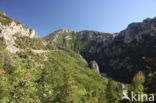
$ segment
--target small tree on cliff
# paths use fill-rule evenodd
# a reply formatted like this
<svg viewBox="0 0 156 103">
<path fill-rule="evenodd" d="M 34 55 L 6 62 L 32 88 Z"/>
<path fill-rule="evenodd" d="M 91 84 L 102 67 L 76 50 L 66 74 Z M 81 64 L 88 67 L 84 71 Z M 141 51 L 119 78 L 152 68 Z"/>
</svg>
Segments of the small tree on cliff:
<svg viewBox="0 0 156 103">
<path fill-rule="evenodd" d="M 145 82 L 145 76 L 143 72 L 141 71 L 140 71 L 133 77 L 132 84 L 132 91 L 136 93 L 143 93 L 144 89 L 143 83 Z"/>
</svg>

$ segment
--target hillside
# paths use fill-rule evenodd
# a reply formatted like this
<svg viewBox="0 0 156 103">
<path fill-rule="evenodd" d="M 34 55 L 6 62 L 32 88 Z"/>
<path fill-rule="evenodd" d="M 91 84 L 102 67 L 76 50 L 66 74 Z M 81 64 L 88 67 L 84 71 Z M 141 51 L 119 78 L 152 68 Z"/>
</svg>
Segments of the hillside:
<svg viewBox="0 0 156 103">
<path fill-rule="evenodd" d="M 108 33 L 99 32 L 93 31 L 82 31 L 78 32 L 67 29 L 60 29 L 62 30 L 58 30 L 52 33 L 45 37 L 43 38 L 47 41 L 54 46 L 58 47 L 59 48 L 66 48 L 77 52 L 81 52 L 82 50 L 83 49 L 89 46 L 90 45 L 91 45 L 98 39 L 103 39 L 111 35 Z"/>
<path fill-rule="evenodd" d="M 84 60 L 79 54 L 67 51 L 62 49 L 58 49 L 50 45 L 45 41 L 36 35 L 35 31 L 30 29 L 22 24 L 16 22 L 4 13 L 0 13 L 0 103 L 106 103 L 109 99 L 105 93 L 107 91 L 108 85 L 112 85 L 112 91 L 118 90 L 115 95 L 119 95 L 121 92 L 121 88 L 116 88 L 121 84 L 113 81 L 108 82 L 106 78 L 101 77 L 100 75 L 89 68 L 88 65 Z M 116 101 L 120 101 L 120 96 L 114 97 Z"/>
<path fill-rule="evenodd" d="M 114 80 L 119 81 L 123 83 L 129 83 L 127 84 L 121 85 L 123 89 L 123 94 L 128 96 L 128 99 L 126 98 L 122 100 L 113 99 L 112 97 L 116 96 L 122 98 L 118 95 L 111 96 L 109 95 L 115 93 L 119 90 L 112 91 L 112 87 L 115 87 L 110 85 L 110 79 L 107 84 L 107 88 L 104 94 L 105 94 L 107 99 L 107 103 L 148 103 L 149 101 L 153 102 L 156 94 L 156 88 L 155 90 L 156 84 L 156 47 L 156 18 L 150 18 L 143 20 L 143 22 L 130 23 L 126 29 L 118 33 L 112 34 L 108 34 L 91 31 L 87 31 L 75 32 L 71 31 L 65 32 L 64 31 L 55 32 L 46 37 L 45 40 L 48 41 L 49 45 L 64 49 L 76 51 L 80 54 L 87 60 L 88 64 L 93 63 L 89 67 L 95 67 L 96 65 L 96 70 L 92 69 L 96 72 L 99 72 L 98 67 L 99 65 L 100 72 L 104 77 L 111 78 Z M 136 95 L 137 99 L 133 100 L 133 94 L 139 95 L 142 94 L 150 94 L 152 99 L 150 101 L 148 97 L 138 99 L 142 97 L 137 96 Z M 77 39 L 77 42 L 73 41 Z M 79 49 L 75 49 L 75 47 L 78 48 Z"/>
</svg>

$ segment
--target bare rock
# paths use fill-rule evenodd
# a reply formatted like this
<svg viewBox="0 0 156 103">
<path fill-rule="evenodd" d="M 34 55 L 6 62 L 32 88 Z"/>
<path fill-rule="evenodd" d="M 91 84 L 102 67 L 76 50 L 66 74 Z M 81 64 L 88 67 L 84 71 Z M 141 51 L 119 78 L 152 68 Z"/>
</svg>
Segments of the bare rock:
<svg viewBox="0 0 156 103">
<path fill-rule="evenodd" d="M 15 37 L 22 37 L 24 36 L 32 38 L 36 38 L 39 37 L 35 34 L 35 30 L 32 30 L 28 28 L 21 24 L 17 24 L 16 22 L 12 21 L 12 22 L 6 25 L 2 25 L 0 22 L 0 38 L 3 39 L 7 47 L 5 48 L 8 50 L 12 53 L 15 53 L 20 50 L 14 46 L 15 42 L 15 41 L 17 38 Z"/>
<path fill-rule="evenodd" d="M 89 64 L 90 66 L 95 72 L 100 73 L 98 63 L 97 65 L 96 61 L 93 60 L 92 62 L 91 60 Z"/>
</svg>

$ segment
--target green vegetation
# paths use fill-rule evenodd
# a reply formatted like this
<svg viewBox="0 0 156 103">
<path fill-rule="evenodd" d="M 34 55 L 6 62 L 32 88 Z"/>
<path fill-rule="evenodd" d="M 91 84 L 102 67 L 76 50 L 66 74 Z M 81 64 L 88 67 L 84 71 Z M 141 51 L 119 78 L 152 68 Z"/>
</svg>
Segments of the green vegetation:
<svg viewBox="0 0 156 103">
<path fill-rule="evenodd" d="M 15 20 L 14 20 L 1 11 L 0 12 L 0 20 L 1 24 L 6 25 L 12 22 L 13 21 L 17 23 L 17 24 L 21 24 L 21 23 Z"/>
<path fill-rule="evenodd" d="M 23 49 L 31 49 L 29 48 L 37 50 L 43 49 L 47 49 L 46 48 L 41 39 L 39 38 L 31 38 L 24 36 L 26 37 L 17 37 L 17 40 L 15 41 L 16 45 L 14 45 L 18 48 Z"/>
<path fill-rule="evenodd" d="M 107 84 L 106 91 L 106 97 L 110 99 L 107 100 L 107 103 L 117 103 L 121 102 L 121 100 L 122 96 L 120 92 L 121 90 L 121 88 L 115 86 L 117 85 L 110 79 L 109 80 Z"/>
<path fill-rule="evenodd" d="M 43 39 L 37 38 L 21 37 L 19 33 L 15 34 L 16 38 L 14 46 L 22 50 L 16 53 L 17 54 L 12 54 L 5 49 L 5 44 L 2 38 L 0 41 L 0 103 L 131 103 L 128 101 L 121 101 L 122 97 L 122 87 L 121 83 L 116 82 L 111 79 L 107 79 L 102 77 L 98 74 L 90 69 L 87 63 L 82 59 L 80 55 L 74 52 L 81 52 L 82 49 L 88 46 L 92 46 L 97 39 L 98 38 L 104 38 L 110 35 L 103 33 L 88 31 L 84 31 L 75 33 L 71 31 L 61 34 L 57 34 L 57 32 L 44 38 L 46 40 L 50 43 L 48 44 L 44 43 Z M 151 65 L 144 69 L 143 68 L 144 72 L 140 71 L 133 75 L 133 79 L 130 84 L 126 85 L 124 89 L 127 89 L 129 94 L 133 91 L 135 93 L 154 93 L 156 96 L 156 61 L 148 58 L 143 58 Z M 13 20 L 6 15 L 0 11 L 0 22 L 5 25 L 9 23 Z M 135 56 L 135 58 L 132 62 L 138 62 L 137 58 L 141 58 L 140 52 L 136 52 L 142 48 L 132 48 L 134 49 L 129 48 L 127 49 L 128 53 L 131 49 L 136 55 L 128 54 L 131 56 Z M 123 74 L 126 72 L 121 70 L 117 72 L 123 77 L 125 76 L 130 79 L 131 75 Z M 155 26 L 152 25 L 151 32 L 155 34 L 156 32 Z M 37 50 L 48 51 L 48 52 L 35 53 L 33 50 Z M 116 73 L 115 69 L 111 74 Z M 143 61 L 141 64 L 146 65 Z M 124 53 L 122 57 L 126 57 Z M 150 45 L 143 45 L 148 47 Z M 107 69 L 107 64 L 105 66 Z M 135 103 L 140 103 L 136 101 Z M 60 49 L 56 49 L 56 47 Z M 144 71 L 146 74 L 145 76 Z"/>
<path fill-rule="evenodd" d="M 110 35 L 109 34 L 97 32 L 90 31 L 74 32 L 70 31 L 62 34 L 55 33 L 44 38 L 51 44 L 46 44 L 42 39 L 38 38 L 21 37 L 19 33 L 15 34 L 16 38 L 14 47 L 15 46 L 20 49 L 19 51 L 14 54 L 11 53 L 6 50 L 6 46 L 3 40 L 4 39 L 0 39 L 0 103 L 130 103 L 130 102 L 121 101 L 122 97 L 122 87 L 121 83 L 116 82 L 111 79 L 107 79 L 102 77 L 98 74 L 90 69 L 88 65 L 78 53 L 84 48 L 90 45 L 92 48 L 95 42 L 98 38 L 102 39 Z M 143 68 L 144 72 L 140 71 L 133 75 L 133 79 L 130 84 L 126 85 L 124 89 L 127 89 L 129 93 L 133 91 L 135 93 L 154 93 L 156 96 L 156 61 L 148 58 L 143 58 L 151 65 L 144 69 Z M 140 52 L 137 51 L 144 49 L 139 47 L 134 48 L 127 48 L 129 55 L 129 56 L 133 56 L 137 59 L 133 59 L 134 64 L 139 63 L 142 56 Z M 0 12 L 0 21 L 4 26 L 14 21 L 18 24 L 20 23 L 12 19 L 2 12 Z M 125 76 L 130 79 L 131 75 L 126 75 L 126 71 L 122 71 L 115 67 L 117 71 L 111 72 L 109 73 L 115 73 L 121 74 L 122 80 Z M 154 43 L 149 44 L 145 42 L 144 47 L 148 48 L 153 46 L 155 47 Z M 156 29 L 153 25 L 151 31 L 155 34 Z M 40 50 L 44 52 L 34 52 L 36 50 Z M 101 52 L 100 57 L 102 61 L 101 55 L 105 52 Z M 107 69 L 108 62 L 105 66 L 106 70 Z M 126 53 L 121 56 L 126 57 Z M 146 65 L 143 61 L 141 65 Z M 137 101 L 133 103 L 141 103 Z M 146 52 L 147 55 L 151 53 Z M 128 45 L 122 45 L 123 47 Z M 132 49 L 132 55 L 130 52 Z M 155 54 L 154 50 L 152 54 Z M 87 56 L 91 56 L 88 53 Z M 148 50 L 153 50 L 152 48 Z M 106 59 L 110 60 L 108 57 Z M 100 61 L 102 65 L 103 62 Z M 56 49 L 56 47 L 60 49 Z"/>
<path fill-rule="evenodd" d="M 1 46 L 0 55 L 0 103 L 108 103 L 106 100 L 108 99 L 105 94 L 107 86 L 108 81 L 100 76 L 96 73 L 89 69 L 86 63 L 85 63 L 79 59 L 75 58 L 74 54 L 67 51 L 66 52 L 61 50 L 57 51 L 52 51 L 48 53 L 42 54 L 36 54 L 28 50 L 22 51 L 15 54 L 11 54 L 7 51 Z M 118 83 L 112 81 L 114 89 L 120 83 Z M 24 46 L 30 47 L 26 41 Z M 117 92 L 120 94 L 122 91 Z"/>
<path fill-rule="evenodd" d="M 86 31 L 76 32 L 72 31 L 70 32 L 66 32 L 60 33 L 61 30 L 57 31 L 43 38 L 47 41 L 52 45 L 58 47 L 64 48 L 75 51 L 75 52 L 80 53 L 81 51 L 81 50 L 90 45 L 98 38 L 104 38 L 110 35 L 111 34 L 98 32 L 92 31 Z"/>
<path fill-rule="evenodd" d="M 152 25 L 154 26 L 151 26 L 151 30 L 150 31 L 155 34 L 156 34 L 156 25 Z"/>
<path fill-rule="evenodd" d="M 134 77 L 132 83 L 132 91 L 136 93 L 143 93 L 144 92 L 144 88 L 143 84 L 145 81 L 145 77 L 143 73 L 144 72 L 139 71 Z"/>
<path fill-rule="evenodd" d="M 147 67 L 148 71 L 149 71 L 147 75 L 146 76 L 146 80 L 144 84 L 144 85 L 146 88 L 146 92 L 149 93 L 154 93 L 156 96 L 156 60 L 155 59 L 145 58 L 144 58 L 149 64 Z"/>
<path fill-rule="evenodd" d="M 3 25 L 11 23 L 12 19 L 6 15 L 2 12 L 0 12 L 0 21 Z"/>
<path fill-rule="evenodd" d="M 141 71 L 140 71 L 134 75 L 131 85 L 130 83 L 126 88 L 129 92 L 130 95 L 131 93 L 132 92 L 136 94 L 154 94 L 155 97 L 156 95 L 156 87 L 155 89 L 156 85 L 156 67 L 155 63 L 156 65 L 156 60 L 151 59 L 149 58 L 145 58 L 144 56 L 144 60 L 147 62 L 149 66 L 147 66 L 147 70 L 146 75 Z M 148 103 L 150 102 L 144 101 L 134 101 L 134 103 Z M 130 103 L 132 102 L 126 101 L 122 102 L 125 103 Z M 142 98 L 145 100 L 146 100 L 146 97 Z"/>
</svg>

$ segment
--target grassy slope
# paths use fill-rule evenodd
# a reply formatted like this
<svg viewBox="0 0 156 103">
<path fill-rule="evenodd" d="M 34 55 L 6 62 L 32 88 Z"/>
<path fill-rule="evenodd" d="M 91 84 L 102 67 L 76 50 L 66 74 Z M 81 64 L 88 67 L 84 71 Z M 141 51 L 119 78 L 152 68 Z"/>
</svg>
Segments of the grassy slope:
<svg viewBox="0 0 156 103">
<path fill-rule="evenodd" d="M 87 102 L 91 101 L 95 101 L 91 99 L 96 99 L 97 102 L 99 98 L 99 96 L 91 96 L 96 92 L 100 93 L 104 95 L 105 94 L 100 91 L 102 90 L 104 91 L 107 81 L 107 80 L 101 77 L 97 74 L 88 68 L 86 64 L 79 60 L 71 56 L 66 52 L 62 51 L 52 51 L 45 55 L 48 57 L 47 61 L 44 61 L 45 58 L 44 55 L 35 54 L 30 51 L 20 52 L 15 55 L 8 53 L 5 49 L 1 50 L 1 57 L 0 61 L 1 66 L 0 71 L 0 92 L 1 90 L 0 97 L 0 101 L 4 103 L 9 103 L 7 102 L 12 101 L 12 103 L 16 103 L 20 102 L 24 103 L 27 101 L 32 101 L 32 103 L 41 103 L 43 102 L 48 103 L 53 101 L 57 101 L 60 103 L 62 103 L 65 91 L 64 90 L 67 82 L 69 86 L 66 87 L 70 90 L 70 86 L 74 86 L 75 89 L 71 89 L 71 90 L 75 90 L 76 94 L 72 94 L 76 96 L 77 97 L 72 97 L 75 99 L 79 99 L 76 101 L 81 101 L 81 99 L 83 99 Z"/>
</svg>

